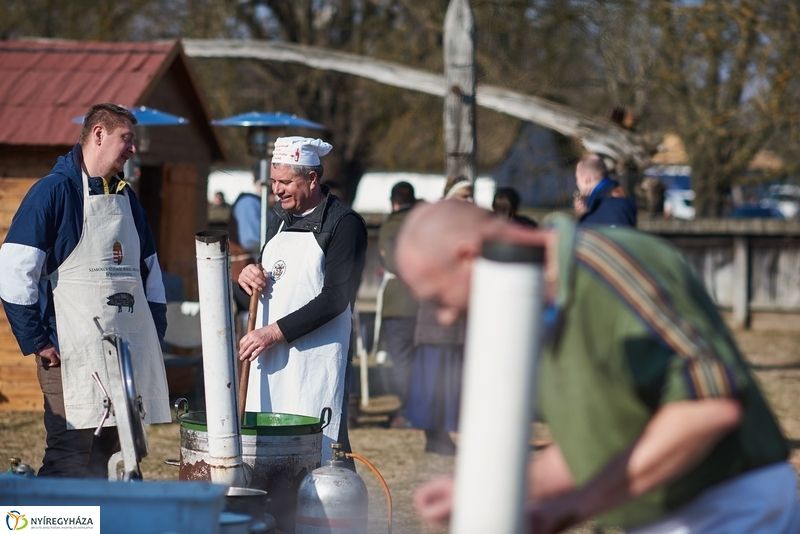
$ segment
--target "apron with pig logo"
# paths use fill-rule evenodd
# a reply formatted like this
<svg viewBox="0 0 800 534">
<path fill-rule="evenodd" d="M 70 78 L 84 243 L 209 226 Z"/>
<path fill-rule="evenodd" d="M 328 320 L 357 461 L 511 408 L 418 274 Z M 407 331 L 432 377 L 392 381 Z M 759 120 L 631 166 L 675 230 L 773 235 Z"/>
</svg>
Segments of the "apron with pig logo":
<svg viewBox="0 0 800 534">
<path fill-rule="evenodd" d="M 278 343 L 261 354 L 250 372 L 246 405 L 248 411 L 277 412 L 319 417 L 323 408 L 330 407 L 333 413 L 330 424 L 323 430 L 322 463 L 331 457 L 330 444 L 338 439 L 343 406 L 345 377 L 351 325 L 351 311 L 349 306 L 335 318 L 291 343 Z M 319 295 L 323 287 L 325 256 L 312 232 L 281 231 L 265 245 L 261 262 L 269 278 L 267 288 L 261 298 L 256 323 L 257 327 L 265 326 L 297 310 Z"/>
<path fill-rule="evenodd" d="M 142 397 L 147 423 L 169 422 L 171 418 L 165 370 L 157 333 L 144 291 L 140 270 L 140 242 L 127 194 L 90 195 L 87 176 L 82 172 L 83 198 L 83 225 L 80 240 L 70 255 L 50 277 L 54 298 L 67 425 L 70 429 L 93 428 L 99 424 L 103 411 L 103 395 L 91 375 L 96 371 L 108 391 L 112 380 L 120 380 L 116 352 L 110 343 L 102 340 L 100 332 L 94 321 L 95 316 L 106 332 L 119 334 L 129 345 L 137 393 Z M 114 426 L 116 422 L 112 414 L 103 426 Z"/>
</svg>

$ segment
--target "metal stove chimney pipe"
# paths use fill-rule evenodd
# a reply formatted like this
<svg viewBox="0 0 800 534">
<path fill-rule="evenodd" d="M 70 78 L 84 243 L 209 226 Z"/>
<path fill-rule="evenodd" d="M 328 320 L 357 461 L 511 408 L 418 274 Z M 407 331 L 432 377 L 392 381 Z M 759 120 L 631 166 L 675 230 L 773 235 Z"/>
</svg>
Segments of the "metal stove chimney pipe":
<svg viewBox="0 0 800 534">
<path fill-rule="evenodd" d="M 199 298 L 201 313 L 201 330 L 208 439 L 208 462 L 212 482 L 234 486 L 246 486 L 245 473 L 243 466 L 237 404 L 236 357 L 231 299 L 228 236 L 225 231 L 205 231 L 196 234 L 196 250 Z"/>
<path fill-rule="evenodd" d="M 476 260 L 472 275 L 459 431 L 459 449 L 456 461 L 454 507 L 451 533 L 480 532 L 519 533 L 526 531 L 524 513 L 530 429 L 533 415 L 534 375 L 541 339 L 541 312 L 544 300 L 543 263 L 545 249 L 519 246 L 503 242 L 491 241 L 484 244 L 481 257 Z"/>
</svg>

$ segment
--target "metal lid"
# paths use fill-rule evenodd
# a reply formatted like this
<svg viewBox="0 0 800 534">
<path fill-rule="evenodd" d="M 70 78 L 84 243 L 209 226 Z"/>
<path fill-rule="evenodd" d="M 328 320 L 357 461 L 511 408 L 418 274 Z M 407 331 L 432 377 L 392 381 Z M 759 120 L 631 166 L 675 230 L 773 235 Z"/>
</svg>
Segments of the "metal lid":
<svg viewBox="0 0 800 534">
<path fill-rule="evenodd" d="M 525 246 L 504 241 L 494 240 L 490 240 L 483 243 L 482 250 L 482 256 L 488 260 L 505 263 L 521 263 L 544 264 L 544 248 L 536 246 Z"/>
</svg>

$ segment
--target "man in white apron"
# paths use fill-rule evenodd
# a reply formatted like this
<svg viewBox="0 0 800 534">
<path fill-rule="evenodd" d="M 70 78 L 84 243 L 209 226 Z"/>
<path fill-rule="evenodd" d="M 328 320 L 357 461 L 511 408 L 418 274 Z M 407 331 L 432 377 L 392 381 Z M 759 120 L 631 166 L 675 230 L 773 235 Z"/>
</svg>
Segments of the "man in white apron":
<svg viewBox="0 0 800 534">
<path fill-rule="evenodd" d="M 351 331 L 351 315 L 364 264 L 367 237 L 365 224 L 360 216 L 345 206 L 320 183 L 324 171 L 319 159 L 332 149 L 331 145 L 319 139 L 285 136 L 276 140 L 271 172 L 272 192 L 279 198 L 281 222 L 263 248 L 260 264 L 246 266 L 239 278 L 239 283 L 249 295 L 255 290 L 262 291 L 255 330 L 242 338 L 239 347 L 239 358 L 257 362 L 251 366 L 246 404 L 247 411 L 281 412 L 319 417 L 323 408 L 330 407 L 334 413 L 331 422 L 323 431 L 322 461 L 330 457 L 330 444 L 337 440 L 349 451 L 346 413 L 348 354 Z"/>
<path fill-rule="evenodd" d="M 135 154 L 134 116 L 126 109 L 109 103 L 92 106 L 86 115 L 79 144 L 58 160 L 50 174 L 34 185 L 19 207 L 0 253 L 0 294 L 8 318 L 23 354 L 36 354 L 39 380 L 44 396 L 47 446 L 39 476 L 107 477 L 107 460 L 119 447 L 114 416 L 108 417 L 98 438 L 93 435 L 103 416 L 103 394 L 91 377 L 96 371 L 107 391 L 118 378 L 116 352 L 102 339 L 96 321 L 106 332 L 120 334 L 130 347 L 137 393 L 142 397 L 147 424 L 171 421 L 165 372 L 159 341 L 166 328 L 164 288 L 152 236 L 140 204 L 126 183 L 117 177 L 127 160 Z"/>
</svg>

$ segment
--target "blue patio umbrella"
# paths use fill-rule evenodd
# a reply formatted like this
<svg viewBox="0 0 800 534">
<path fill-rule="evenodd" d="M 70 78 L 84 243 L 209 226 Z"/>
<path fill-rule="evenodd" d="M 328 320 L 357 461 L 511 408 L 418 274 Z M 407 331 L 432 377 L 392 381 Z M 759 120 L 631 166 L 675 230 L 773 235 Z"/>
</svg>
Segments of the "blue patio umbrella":
<svg viewBox="0 0 800 534">
<path fill-rule="evenodd" d="M 252 111 L 221 119 L 213 120 L 212 124 L 219 126 L 248 127 L 248 143 L 251 153 L 259 159 L 259 180 L 262 185 L 261 200 L 260 240 L 262 248 L 266 240 L 267 226 L 268 193 L 267 186 L 270 170 L 267 161 L 269 156 L 271 139 L 270 130 L 284 132 L 288 129 L 305 129 L 324 130 L 325 126 L 321 124 L 289 114 L 280 112 L 260 112 Z"/>
<path fill-rule="evenodd" d="M 188 119 L 152 108 L 145 106 L 128 107 L 123 106 L 129 109 L 137 120 L 137 126 L 160 126 L 181 125 L 189 123 Z M 84 120 L 84 116 L 73 117 L 73 123 L 82 124 Z"/>
<path fill-rule="evenodd" d="M 221 119 L 213 120 L 212 124 L 220 126 L 255 127 L 268 127 L 301 128 L 322 130 L 326 127 L 315 122 L 282 112 L 260 112 L 252 111 Z"/>
</svg>

